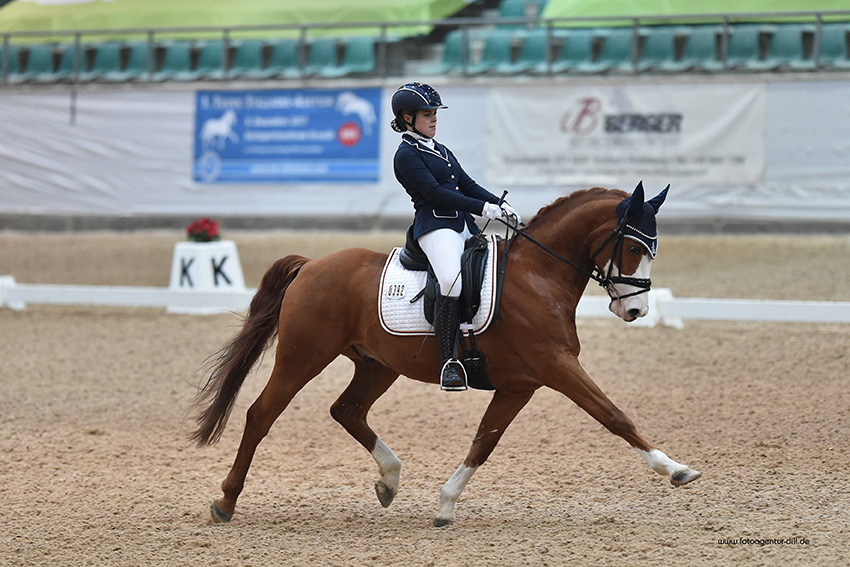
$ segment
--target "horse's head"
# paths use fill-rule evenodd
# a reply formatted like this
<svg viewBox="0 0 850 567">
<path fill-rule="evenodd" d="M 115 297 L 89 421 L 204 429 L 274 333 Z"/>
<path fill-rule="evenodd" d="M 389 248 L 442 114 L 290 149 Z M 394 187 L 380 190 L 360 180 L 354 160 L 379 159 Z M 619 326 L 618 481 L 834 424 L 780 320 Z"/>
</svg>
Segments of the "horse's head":
<svg viewBox="0 0 850 567">
<path fill-rule="evenodd" d="M 649 309 L 648 292 L 651 284 L 650 277 L 651 264 L 657 253 L 657 240 L 656 213 L 666 197 L 669 186 L 649 201 L 645 201 L 643 186 L 640 182 L 631 196 L 623 200 L 616 206 L 617 226 L 612 232 L 598 236 L 592 246 L 596 272 L 611 299 L 609 306 L 610 311 L 627 322 L 632 321 L 647 314 Z"/>
</svg>

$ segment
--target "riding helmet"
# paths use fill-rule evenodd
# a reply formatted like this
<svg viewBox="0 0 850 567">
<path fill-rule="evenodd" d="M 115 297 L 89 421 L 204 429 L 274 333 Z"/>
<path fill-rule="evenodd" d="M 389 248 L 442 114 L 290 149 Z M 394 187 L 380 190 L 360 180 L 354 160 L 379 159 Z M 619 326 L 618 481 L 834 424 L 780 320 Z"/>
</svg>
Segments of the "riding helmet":
<svg viewBox="0 0 850 567">
<path fill-rule="evenodd" d="M 416 111 L 421 110 L 430 110 L 447 108 L 442 102 L 439 93 L 431 86 L 423 83 L 415 82 L 411 82 L 399 87 L 392 97 L 392 110 L 395 117 L 391 124 L 392 128 L 396 131 L 403 132 L 407 129 L 403 126 L 407 123 L 403 119 L 403 113 L 407 112 L 415 115 Z"/>
</svg>

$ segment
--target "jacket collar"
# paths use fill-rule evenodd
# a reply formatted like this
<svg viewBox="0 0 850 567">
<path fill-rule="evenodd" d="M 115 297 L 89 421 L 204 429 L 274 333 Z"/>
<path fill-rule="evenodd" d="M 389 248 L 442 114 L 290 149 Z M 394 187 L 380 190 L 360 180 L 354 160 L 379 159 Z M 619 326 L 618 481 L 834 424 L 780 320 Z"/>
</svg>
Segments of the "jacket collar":
<svg viewBox="0 0 850 567">
<path fill-rule="evenodd" d="M 402 136 L 402 141 L 415 147 L 420 151 L 435 155 L 447 161 L 449 160 L 443 146 L 434 139 L 434 149 L 430 148 L 420 141 L 420 137 L 410 132 L 405 132 Z"/>
</svg>

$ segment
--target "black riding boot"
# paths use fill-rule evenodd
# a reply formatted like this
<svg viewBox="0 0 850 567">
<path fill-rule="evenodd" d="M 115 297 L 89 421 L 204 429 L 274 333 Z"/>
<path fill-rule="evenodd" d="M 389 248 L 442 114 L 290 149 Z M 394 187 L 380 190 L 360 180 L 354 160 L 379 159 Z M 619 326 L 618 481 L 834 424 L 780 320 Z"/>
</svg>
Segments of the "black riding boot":
<svg viewBox="0 0 850 567">
<path fill-rule="evenodd" d="M 441 375 L 441 389 L 448 391 L 461 391 L 467 389 L 464 370 L 461 364 L 456 358 L 457 336 L 459 325 L 459 313 L 458 298 L 439 296 L 438 311 L 434 327 L 442 364 Z"/>
</svg>

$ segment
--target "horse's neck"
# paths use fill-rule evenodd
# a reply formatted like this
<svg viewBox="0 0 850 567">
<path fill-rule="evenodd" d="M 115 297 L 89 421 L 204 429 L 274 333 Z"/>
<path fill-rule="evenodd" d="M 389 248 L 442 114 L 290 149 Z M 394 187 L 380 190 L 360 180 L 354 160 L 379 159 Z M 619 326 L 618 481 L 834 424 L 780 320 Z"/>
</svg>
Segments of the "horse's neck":
<svg viewBox="0 0 850 567">
<path fill-rule="evenodd" d="M 600 204 L 589 203 L 564 212 L 562 215 L 546 215 L 550 218 L 541 219 L 529 233 L 534 239 L 575 264 L 589 270 L 592 269 L 590 244 L 592 235 L 599 230 Z M 545 264 L 549 273 L 554 268 L 558 274 L 548 274 L 550 280 L 554 275 L 565 287 L 574 289 L 576 299 L 581 296 L 589 280 L 589 275 L 584 271 L 558 260 L 530 242 L 526 242 L 523 249 L 528 254 L 538 257 L 549 256 Z"/>
<path fill-rule="evenodd" d="M 588 206 L 583 206 L 565 212 L 565 214 L 543 220 L 530 234 L 534 238 L 565 257 L 581 265 L 589 262 L 590 254 L 588 242 L 591 234 L 597 228 L 598 222 L 594 219 L 594 215 L 584 214 Z"/>
</svg>

